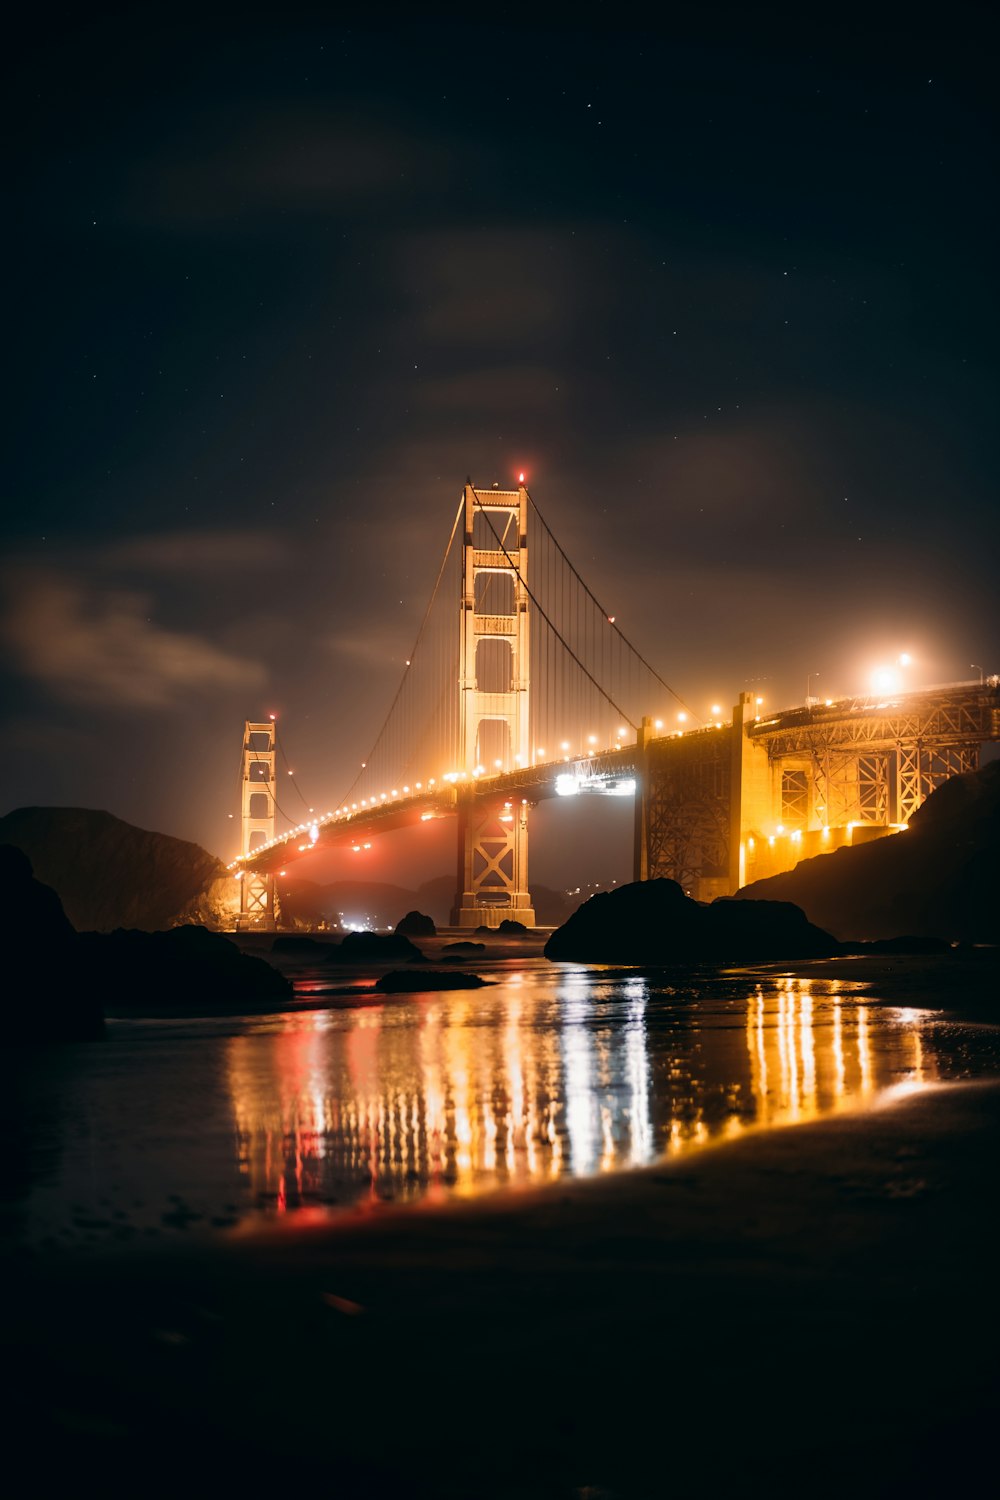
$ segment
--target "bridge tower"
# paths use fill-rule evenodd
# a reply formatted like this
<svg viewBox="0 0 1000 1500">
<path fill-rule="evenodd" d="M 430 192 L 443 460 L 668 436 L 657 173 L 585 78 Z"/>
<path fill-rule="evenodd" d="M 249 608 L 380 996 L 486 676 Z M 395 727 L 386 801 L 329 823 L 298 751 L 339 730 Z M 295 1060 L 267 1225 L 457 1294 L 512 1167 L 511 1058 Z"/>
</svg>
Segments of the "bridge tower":
<svg viewBox="0 0 1000 1500">
<path fill-rule="evenodd" d="M 245 722 L 241 764 L 241 853 L 246 856 L 275 836 L 276 727 L 273 720 L 266 723 Z M 273 930 L 276 924 L 274 873 L 244 870 L 240 879 L 240 909 L 237 930 Z"/>
<path fill-rule="evenodd" d="M 527 801 L 488 797 L 488 776 L 499 771 L 509 772 L 530 764 L 529 689 L 528 498 L 523 484 L 516 490 L 478 489 L 469 481 L 465 485 L 460 614 L 460 768 L 466 773 L 458 795 L 458 885 L 451 923 L 460 927 L 497 926 L 506 918 L 534 926 L 527 872 Z"/>
</svg>

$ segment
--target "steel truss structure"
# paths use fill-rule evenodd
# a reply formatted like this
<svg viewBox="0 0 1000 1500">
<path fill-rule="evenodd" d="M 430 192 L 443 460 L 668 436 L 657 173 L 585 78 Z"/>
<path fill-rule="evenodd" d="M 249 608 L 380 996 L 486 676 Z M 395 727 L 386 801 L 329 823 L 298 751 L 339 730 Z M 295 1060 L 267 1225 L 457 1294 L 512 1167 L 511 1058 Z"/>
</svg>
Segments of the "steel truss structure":
<svg viewBox="0 0 1000 1500">
<path fill-rule="evenodd" d="M 817 708 L 794 710 L 748 728 L 749 739 L 765 746 L 772 764 L 793 760 L 807 764 L 813 788 L 813 812 L 819 826 L 834 827 L 854 822 L 884 825 L 906 823 L 931 793 L 951 776 L 979 768 L 981 743 L 1000 738 L 1000 692 L 988 686 L 963 686 L 916 693 L 888 702 L 857 699 Z"/>
</svg>

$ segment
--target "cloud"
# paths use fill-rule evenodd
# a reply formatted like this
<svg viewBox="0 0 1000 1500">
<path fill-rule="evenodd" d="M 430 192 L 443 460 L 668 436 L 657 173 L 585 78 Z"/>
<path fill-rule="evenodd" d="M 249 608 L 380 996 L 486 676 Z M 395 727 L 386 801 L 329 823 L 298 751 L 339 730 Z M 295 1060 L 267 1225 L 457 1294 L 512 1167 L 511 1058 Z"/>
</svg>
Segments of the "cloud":
<svg viewBox="0 0 1000 1500">
<path fill-rule="evenodd" d="M 417 399 L 428 409 L 452 415 L 488 413 L 493 419 L 546 409 L 558 409 L 564 402 L 565 382 L 556 371 L 537 366 L 512 365 L 504 367 L 474 369 L 455 375 L 429 380 L 417 388 Z"/>
<path fill-rule="evenodd" d="M 399 251 L 400 278 L 413 303 L 417 330 L 448 343 L 524 347 L 543 335 L 552 335 L 569 327 L 576 298 L 571 262 L 551 234 L 528 230 L 455 230 L 409 237 Z"/>
<path fill-rule="evenodd" d="M 269 568 L 287 561 L 290 552 L 284 539 L 269 531 L 197 531 L 189 530 L 129 538 L 106 547 L 100 554 L 99 561 L 106 566 L 128 568 L 161 573 Z"/>
<path fill-rule="evenodd" d="M 167 141 L 158 157 L 144 160 L 130 194 L 133 211 L 148 221 L 195 228 L 231 221 L 245 231 L 247 217 L 273 216 L 275 212 L 312 213 L 350 205 L 356 211 L 368 204 L 382 212 L 387 194 L 404 196 L 446 185 L 450 172 L 450 148 L 381 119 L 371 120 L 315 109 L 278 105 L 261 114 L 248 109 L 245 120 L 203 120 L 194 152 L 185 141 Z"/>
<path fill-rule="evenodd" d="M 259 663 L 235 656 L 196 635 L 168 630 L 151 621 L 147 596 L 135 592 L 90 588 L 53 570 L 21 571 L 8 587 L 8 605 L 0 625 L 0 634 L 16 668 L 62 701 L 128 708 L 159 709 L 173 707 L 191 692 L 239 691 L 260 686 L 265 676 Z"/>
</svg>

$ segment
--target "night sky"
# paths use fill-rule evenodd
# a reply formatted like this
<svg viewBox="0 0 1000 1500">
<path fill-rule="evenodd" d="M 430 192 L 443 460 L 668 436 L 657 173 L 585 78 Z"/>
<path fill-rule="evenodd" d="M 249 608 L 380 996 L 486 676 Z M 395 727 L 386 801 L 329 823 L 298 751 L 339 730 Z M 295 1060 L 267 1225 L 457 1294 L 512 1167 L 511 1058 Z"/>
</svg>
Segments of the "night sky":
<svg viewBox="0 0 1000 1500">
<path fill-rule="evenodd" d="M 520 468 L 566 550 L 639 648 L 696 709 L 752 687 L 776 707 L 805 697 L 865 690 L 872 666 L 910 651 L 913 686 L 1000 671 L 994 459 L 997 400 L 992 78 L 985 8 L 677 12 L 651 29 L 622 24 L 628 9 L 605 5 L 593 22 L 469 24 L 468 12 L 284 11 L 264 20 L 132 7 L 59 21 L 47 13 L 12 56 L 18 140 L 9 238 L 17 257 L 8 277 L 10 424 L 3 574 L 5 810 L 27 804 L 94 806 L 232 856 L 241 723 L 276 710 L 300 785 L 324 809 L 342 796 L 381 722 L 419 624 L 464 480 L 509 484 Z M 539 879 L 560 875 L 532 853 Z"/>
</svg>

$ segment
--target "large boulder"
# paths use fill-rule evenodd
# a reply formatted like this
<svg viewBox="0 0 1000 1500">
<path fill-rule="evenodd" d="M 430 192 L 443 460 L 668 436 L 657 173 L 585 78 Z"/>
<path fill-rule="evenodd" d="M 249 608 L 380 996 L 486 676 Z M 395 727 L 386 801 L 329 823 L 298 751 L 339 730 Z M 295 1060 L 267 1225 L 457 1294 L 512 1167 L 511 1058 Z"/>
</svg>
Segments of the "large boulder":
<svg viewBox="0 0 1000 1500">
<path fill-rule="evenodd" d="M 404 934 L 385 934 L 363 931 L 355 931 L 347 933 L 339 945 L 329 948 L 328 962 L 368 964 L 393 963 L 402 961 L 424 962 L 424 955 Z"/>
<path fill-rule="evenodd" d="M 677 882 L 659 879 L 620 886 L 589 898 L 547 941 L 544 951 L 547 958 L 589 962 L 624 964 L 724 963 L 731 964 L 832 956 L 841 950 L 838 941 L 809 923 L 801 910 L 787 903 L 769 902 L 742 903 L 723 898 L 705 906 L 687 897 Z"/>
<path fill-rule="evenodd" d="M 1000 760 L 977 771 L 953 777 L 932 794 L 913 817 L 907 832 L 800 862 L 792 871 L 752 883 L 738 894 L 742 900 L 780 899 L 798 904 L 812 921 L 846 940 L 893 938 L 900 934 L 959 942 L 1000 943 L 1000 903 L 996 898 L 996 874 L 1000 856 Z"/>
<path fill-rule="evenodd" d="M 292 984 L 266 961 L 243 953 L 227 938 L 197 925 L 150 933 L 125 929 L 110 934 L 88 933 L 78 936 L 76 958 L 80 979 L 99 1000 L 108 1016 L 176 1017 L 252 1013 L 281 1009 L 292 997 Z"/>
<path fill-rule="evenodd" d="M 98 998 L 86 983 L 81 983 L 77 967 L 77 936 L 55 892 L 34 878 L 30 862 L 22 850 L 6 845 L 0 846 L 0 930 L 3 936 L 2 974 L 5 1003 L 0 1032 L 1 1041 L 61 1041 L 97 1039 L 103 1032 L 103 1016 Z"/>
</svg>

